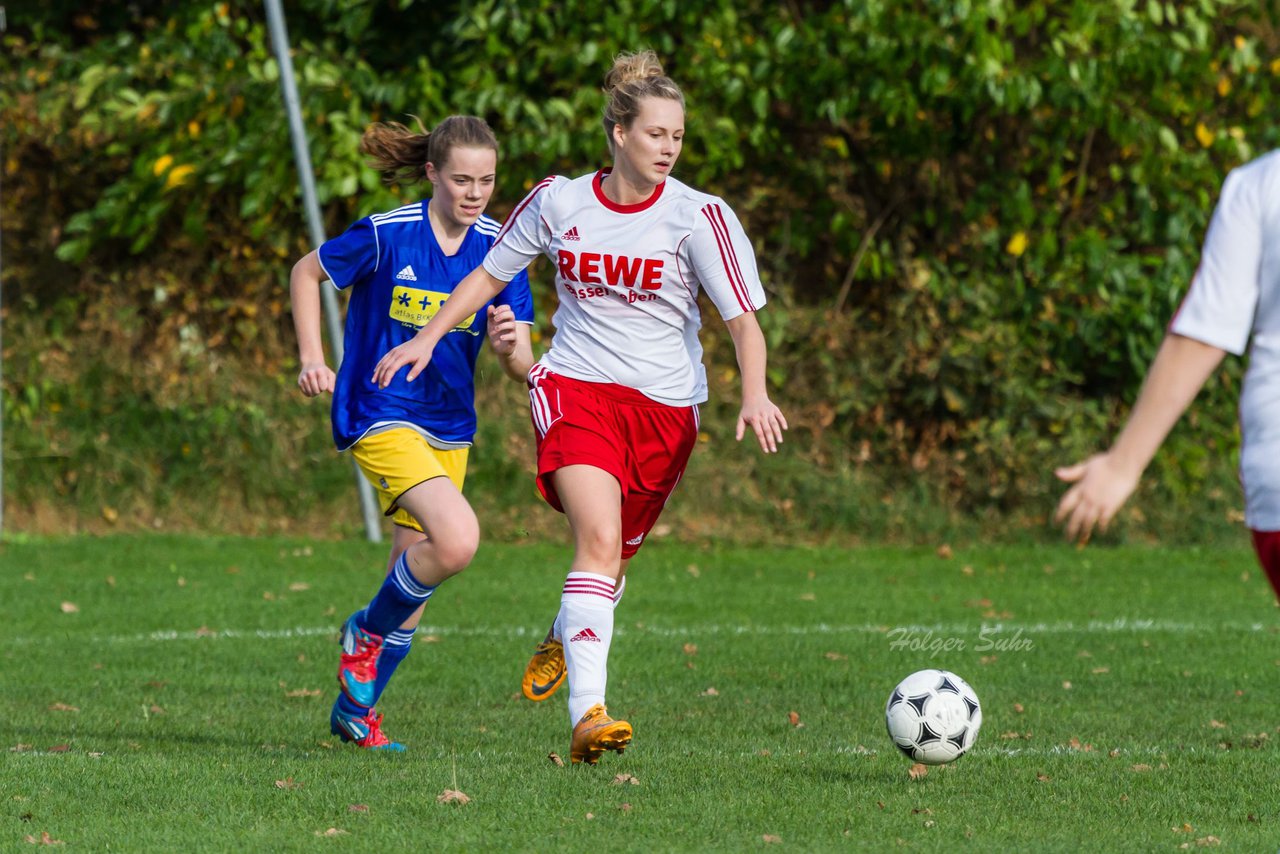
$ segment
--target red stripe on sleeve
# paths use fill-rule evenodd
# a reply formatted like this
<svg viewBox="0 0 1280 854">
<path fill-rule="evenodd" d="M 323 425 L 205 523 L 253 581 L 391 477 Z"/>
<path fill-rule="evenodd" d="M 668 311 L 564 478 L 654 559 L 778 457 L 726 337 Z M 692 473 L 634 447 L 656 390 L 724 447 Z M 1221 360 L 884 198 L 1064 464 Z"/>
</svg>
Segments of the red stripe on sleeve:
<svg viewBox="0 0 1280 854">
<path fill-rule="evenodd" d="M 550 176 L 541 180 L 510 215 L 498 233 L 494 241 L 494 248 L 503 239 L 519 216 L 523 211 L 532 201 L 536 196 L 540 192 L 553 182 L 555 176 Z"/>
<path fill-rule="evenodd" d="M 718 219 L 719 211 L 717 206 L 711 203 L 701 210 L 711 225 L 715 236 L 725 270 L 735 296 L 744 312 L 755 310 L 741 276 L 734 251 L 722 218 Z"/>
</svg>

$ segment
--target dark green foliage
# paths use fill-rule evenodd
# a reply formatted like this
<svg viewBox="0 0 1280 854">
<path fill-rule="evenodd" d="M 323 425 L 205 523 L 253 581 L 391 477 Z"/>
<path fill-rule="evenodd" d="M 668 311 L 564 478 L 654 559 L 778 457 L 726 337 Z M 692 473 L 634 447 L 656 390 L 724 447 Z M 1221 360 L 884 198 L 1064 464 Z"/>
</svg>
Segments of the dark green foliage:
<svg viewBox="0 0 1280 854">
<path fill-rule="evenodd" d="M 502 215 L 534 181 L 551 172 L 577 173 L 604 162 L 600 83 L 614 53 L 652 46 L 687 93 L 689 136 L 678 176 L 731 202 L 754 238 L 772 305 L 763 313 L 778 396 L 804 431 L 806 456 L 874 470 L 889 485 L 926 476 L 931 494 L 956 507 L 1010 510 L 1054 491 L 1047 470 L 1105 441 L 1193 273 L 1205 225 L 1226 170 L 1280 143 L 1273 107 L 1280 93 L 1276 2 L 1055 2 L 1005 3 L 619 0 L 610 4 L 484 0 L 472 3 L 298 1 L 287 8 L 303 108 L 328 231 L 423 193 L 423 188 L 382 188 L 356 148 L 368 122 L 420 116 L 429 125 L 453 111 L 483 114 L 499 132 L 504 154 L 495 212 Z M 215 364 L 289 378 L 293 371 L 284 279 L 290 264 L 309 247 L 262 4 L 230 0 L 212 4 L 52 4 L 11 12 L 0 63 L 0 143 L 3 147 L 6 303 L 50 337 L 28 351 L 72 352 L 83 336 L 108 338 L 159 376 L 179 363 L 198 377 Z M 1187 494 L 1231 465 L 1234 364 L 1201 404 L 1215 464 L 1166 467 L 1174 495 Z M 51 378 L 20 368 L 6 372 L 6 394 L 17 406 Z M 58 381 L 94 382 L 84 360 Z M 270 399 L 258 399 L 264 430 L 277 414 Z M 210 477 L 233 476 L 211 460 Z"/>
</svg>

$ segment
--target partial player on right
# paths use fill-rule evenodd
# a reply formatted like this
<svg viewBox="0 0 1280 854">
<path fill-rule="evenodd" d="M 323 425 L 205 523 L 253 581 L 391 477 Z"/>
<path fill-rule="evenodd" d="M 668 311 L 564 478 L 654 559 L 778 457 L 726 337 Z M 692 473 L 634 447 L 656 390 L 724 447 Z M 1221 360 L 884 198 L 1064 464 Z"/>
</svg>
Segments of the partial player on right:
<svg viewBox="0 0 1280 854">
<path fill-rule="evenodd" d="M 1240 472 L 1246 500 L 1246 520 L 1260 562 L 1276 592 L 1280 597 L 1280 153 L 1279 149 L 1235 169 L 1228 175 L 1207 233 L 1198 270 L 1149 371 L 1131 416 L 1110 450 L 1055 472 L 1060 479 L 1074 484 L 1061 500 L 1054 520 L 1065 525 L 1068 538 L 1087 543 L 1095 524 L 1104 530 L 1137 485 L 1142 473 L 1170 430 L 1226 354 L 1250 353 L 1239 404 L 1242 438 Z"/>
</svg>

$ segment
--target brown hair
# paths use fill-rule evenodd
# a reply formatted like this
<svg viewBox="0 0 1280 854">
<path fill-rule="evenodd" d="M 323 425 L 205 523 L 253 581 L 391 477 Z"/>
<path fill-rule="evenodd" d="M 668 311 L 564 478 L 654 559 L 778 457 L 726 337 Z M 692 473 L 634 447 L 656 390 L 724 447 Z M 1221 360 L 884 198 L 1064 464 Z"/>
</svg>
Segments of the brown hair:
<svg viewBox="0 0 1280 854">
<path fill-rule="evenodd" d="M 652 50 L 646 50 L 636 53 L 622 53 L 617 56 L 604 81 L 604 90 L 608 97 L 603 113 L 603 123 L 610 151 L 614 149 L 613 130 L 618 124 L 627 129 L 640 113 L 640 99 L 647 97 L 658 97 L 677 101 L 684 108 L 684 97 L 678 85 L 665 75 L 660 61 Z"/>
<path fill-rule="evenodd" d="M 380 172 L 384 184 L 416 183 L 425 177 L 425 165 L 429 162 L 442 169 L 455 147 L 489 148 L 497 152 L 499 148 L 495 134 L 484 120 L 474 116 L 454 115 L 443 120 L 428 132 L 418 117 L 414 116 L 418 128 L 416 132 L 397 122 L 372 124 L 364 133 L 360 145 L 361 151 L 370 156 L 369 165 Z"/>
</svg>

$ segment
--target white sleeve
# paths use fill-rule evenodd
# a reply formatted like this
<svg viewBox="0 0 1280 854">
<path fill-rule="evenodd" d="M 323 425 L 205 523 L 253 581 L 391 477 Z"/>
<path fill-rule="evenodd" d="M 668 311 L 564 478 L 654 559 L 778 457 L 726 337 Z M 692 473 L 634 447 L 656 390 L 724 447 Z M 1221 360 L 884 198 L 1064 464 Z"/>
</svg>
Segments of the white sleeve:
<svg viewBox="0 0 1280 854">
<path fill-rule="evenodd" d="M 537 184 L 515 209 L 502 227 L 482 263 L 487 272 L 501 281 L 509 282 L 550 246 L 550 232 L 541 214 L 542 207 L 552 188 L 566 180 L 556 175 L 544 179 Z"/>
<path fill-rule="evenodd" d="M 1187 294 L 1169 326 L 1169 331 L 1239 355 L 1246 350 L 1259 300 L 1263 228 L 1257 175 L 1242 167 L 1231 172 L 1225 182 L 1206 235 L 1199 266 Z"/>
<path fill-rule="evenodd" d="M 759 310 L 765 303 L 766 297 L 758 274 L 754 250 L 734 212 L 719 199 L 713 199 L 697 212 L 692 233 L 686 243 L 687 259 L 699 282 L 715 305 L 722 318 L 727 321 L 747 312 Z"/>
</svg>

